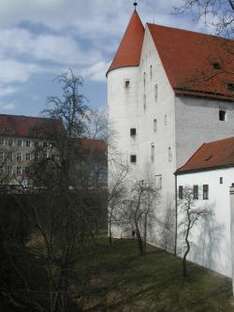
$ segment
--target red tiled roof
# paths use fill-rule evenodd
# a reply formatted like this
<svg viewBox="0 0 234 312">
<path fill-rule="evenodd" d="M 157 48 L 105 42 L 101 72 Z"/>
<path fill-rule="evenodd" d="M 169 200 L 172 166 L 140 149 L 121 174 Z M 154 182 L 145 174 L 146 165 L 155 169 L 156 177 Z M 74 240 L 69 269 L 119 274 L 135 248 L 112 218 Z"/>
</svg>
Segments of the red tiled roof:
<svg viewBox="0 0 234 312">
<path fill-rule="evenodd" d="M 57 131 L 64 131 L 63 124 L 61 120 L 47 118 L 33 117 L 24 116 L 10 115 L 6 115 L 0 114 L 0 136 L 28 137 L 43 137 L 49 135 L 49 131 L 51 133 Z"/>
<path fill-rule="evenodd" d="M 78 140 L 81 146 L 84 150 L 86 150 L 90 151 L 90 150 L 103 153 L 106 152 L 107 147 L 106 143 L 102 140 L 94 139 L 83 138 Z"/>
<path fill-rule="evenodd" d="M 188 172 L 207 170 L 211 169 L 227 167 L 234 167 L 234 137 L 225 139 L 203 144 L 182 167 L 177 170 L 175 174 L 182 174 Z"/>
<path fill-rule="evenodd" d="M 234 41 L 215 36 L 208 35 L 185 30 L 151 24 L 147 24 L 170 82 L 176 93 L 182 95 L 188 95 L 218 98 L 233 101 L 234 99 L 234 91 L 228 90 L 227 83 L 234 83 Z M 220 64 L 221 68 L 216 70 L 213 63 Z"/>
<path fill-rule="evenodd" d="M 116 69 L 122 67 L 135 66 L 139 65 L 142 47 L 144 36 L 145 30 L 140 18 L 136 10 L 135 10 L 131 18 L 124 35 L 116 54 L 110 67 L 107 73 L 108 74 L 111 70 Z"/>
</svg>

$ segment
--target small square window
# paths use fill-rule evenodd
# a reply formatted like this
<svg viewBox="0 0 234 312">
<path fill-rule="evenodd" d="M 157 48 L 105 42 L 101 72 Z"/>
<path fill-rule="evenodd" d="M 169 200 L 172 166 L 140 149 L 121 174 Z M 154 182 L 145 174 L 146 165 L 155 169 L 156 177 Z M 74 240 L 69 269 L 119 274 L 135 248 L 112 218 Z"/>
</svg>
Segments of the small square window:
<svg viewBox="0 0 234 312">
<path fill-rule="evenodd" d="M 229 83 L 228 82 L 227 87 L 229 91 L 233 91 L 234 93 L 234 83 Z"/>
<path fill-rule="evenodd" d="M 131 128 L 130 131 L 130 136 L 136 136 L 136 128 Z"/>
<path fill-rule="evenodd" d="M 219 110 L 219 120 L 221 121 L 225 121 L 226 119 L 226 111 L 224 110 Z"/>
<path fill-rule="evenodd" d="M 183 199 L 183 186 L 179 186 L 178 194 L 179 192 L 178 196 L 179 194 L 179 199 Z"/>
<path fill-rule="evenodd" d="M 136 163 L 136 157 L 137 159 L 136 155 L 130 155 L 130 162 L 132 163 Z"/>
<path fill-rule="evenodd" d="M 221 64 L 217 62 L 214 62 L 213 64 L 213 68 L 217 70 L 220 70 L 221 68 Z"/>
<path fill-rule="evenodd" d="M 127 79 L 125 81 L 125 88 L 129 88 L 130 86 L 130 81 L 131 80 Z"/>
<path fill-rule="evenodd" d="M 223 184 L 223 177 L 221 177 L 219 178 L 220 184 Z"/>
</svg>

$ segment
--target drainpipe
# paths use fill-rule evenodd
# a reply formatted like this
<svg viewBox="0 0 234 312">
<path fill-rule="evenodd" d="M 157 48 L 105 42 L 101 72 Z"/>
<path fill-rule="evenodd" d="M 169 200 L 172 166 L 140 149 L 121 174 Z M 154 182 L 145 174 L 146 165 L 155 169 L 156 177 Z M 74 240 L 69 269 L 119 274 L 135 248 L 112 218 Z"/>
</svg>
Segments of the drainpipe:
<svg viewBox="0 0 234 312">
<path fill-rule="evenodd" d="M 231 252 L 232 270 L 232 282 L 233 296 L 234 294 L 234 183 L 232 183 L 232 186 L 230 188 L 230 204 L 231 224 Z"/>
<path fill-rule="evenodd" d="M 177 174 L 176 172 L 174 173 L 175 177 L 175 235 L 174 250 L 174 254 L 176 257 L 177 253 L 177 240 L 178 232 L 177 234 L 178 220 L 178 209 L 177 192 Z"/>
</svg>

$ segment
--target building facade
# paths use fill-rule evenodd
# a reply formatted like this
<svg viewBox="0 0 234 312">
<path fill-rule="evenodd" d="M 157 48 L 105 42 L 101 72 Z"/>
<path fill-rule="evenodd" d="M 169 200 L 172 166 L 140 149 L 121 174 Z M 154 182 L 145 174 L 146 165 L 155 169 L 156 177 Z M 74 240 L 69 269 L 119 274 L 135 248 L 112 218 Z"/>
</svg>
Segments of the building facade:
<svg viewBox="0 0 234 312">
<path fill-rule="evenodd" d="M 160 190 L 160 201 L 156 209 L 157 218 L 162 225 L 169 209 L 175 209 L 176 187 L 174 173 L 194 152 L 202 143 L 234 135 L 234 77 L 224 69 L 228 67 L 234 69 L 234 61 L 228 53 L 228 47 L 234 48 L 233 41 L 184 30 L 151 24 L 143 25 L 138 14 L 135 9 L 122 40 L 107 74 L 109 120 L 115 134 L 115 148 L 121 156 L 123 161 L 129 164 L 131 180 L 144 180 L 150 175 Z M 161 225 L 155 224 L 155 231 L 151 233 L 150 242 L 160 244 Z M 109 165 L 109 184 L 112 178 L 112 167 Z M 109 155 L 113 155 L 112 147 L 109 147 Z"/>
</svg>

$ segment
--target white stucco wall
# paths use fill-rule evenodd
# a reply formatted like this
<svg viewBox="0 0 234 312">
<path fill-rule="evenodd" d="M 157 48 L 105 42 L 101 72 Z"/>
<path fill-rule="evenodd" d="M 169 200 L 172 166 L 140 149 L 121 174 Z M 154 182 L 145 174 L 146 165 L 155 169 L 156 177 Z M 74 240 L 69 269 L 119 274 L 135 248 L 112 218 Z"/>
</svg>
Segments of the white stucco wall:
<svg viewBox="0 0 234 312">
<path fill-rule="evenodd" d="M 199 185 L 199 200 L 194 200 L 195 207 L 210 209 L 213 214 L 200 221 L 198 225 L 192 230 L 190 238 L 192 245 L 191 251 L 189 255 L 189 259 L 194 262 L 215 271 L 230 277 L 232 276 L 231 250 L 230 235 L 230 197 L 229 192 L 231 184 L 234 183 L 234 168 L 225 168 L 227 169 L 222 169 L 185 174 L 177 176 L 177 186 L 188 186 Z M 209 200 L 203 200 L 202 188 L 204 183 L 209 185 Z M 182 238 L 179 234 L 178 250 L 182 251 L 183 249 Z M 180 223 L 181 217 L 181 212 L 178 206 L 178 224 Z M 220 177 L 223 177 L 223 184 L 220 184 Z M 177 203 L 181 203 L 179 199 Z M 178 233 L 181 231 L 178 228 Z"/>
<path fill-rule="evenodd" d="M 160 201 L 155 208 L 158 219 L 162 221 L 166 213 L 166 209 L 174 205 L 175 186 L 173 174 L 176 168 L 175 133 L 175 125 L 174 92 L 169 82 L 148 28 L 146 28 L 145 36 L 142 49 L 142 53 L 139 67 L 134 67 L 122 68 L 111 71 L 108 75 L 108 99 L 109 119 L 115 134 L 115 146 L 125 160 L 129 161 L 131 154 L 137 154 L 137 160 L 136 164 L 129 163 L 130 169 L 130 174 L 134 180 L 147 180 L 148 176 L 155 180 L 157 175 L 162 175 L 162 185 Z M 161 230 L 155 225 L 155 230 L 151 234 L 150 241 L 155 244 L 159 238 L 158 233 Z M 130 137 L 130 128 L 136 128 L 137 133 L 135 138 Z M 151 158 L 151 146 L 153 142 L 155 149 L 154 162 Z M 126 79 L 130 79 L 130 86 L 126 89 L 123 84 Z M 158 93 L 157 100 L 155 100 L 155 87 L 156 83 L 158 87 Z M 157 132 L 154 131 L 154 119 L 157 119 Z M 169 162 L 168 152 L 169 146 L 171 149 L 171 158 Z M 144 94 L 146 97 L 146 105 L 144 108 Z M 111 170 L 109 170 L 109 180 L 111 177 Z M 152 78 L 150 73 L 152 65 Z M 145 86 L 144 83 L 144 72 L 145 74 Z"/>
<path fill-rule="evenodd" d="M 234 102 L 227 102 L 219 100 L 212 100 L 204 98 L 198 98 L 185 96 L 183 97 L 176 97 L 175 103 L 176 111 L 175 115 L 176 119 L 176 138 L 177 168 L 183 165 L 202 144 L 229 137 L 234 136 Z M 226 121 L 219 121 L 219 109 L 225 109 L 227 116 Z"/>
</svg>

